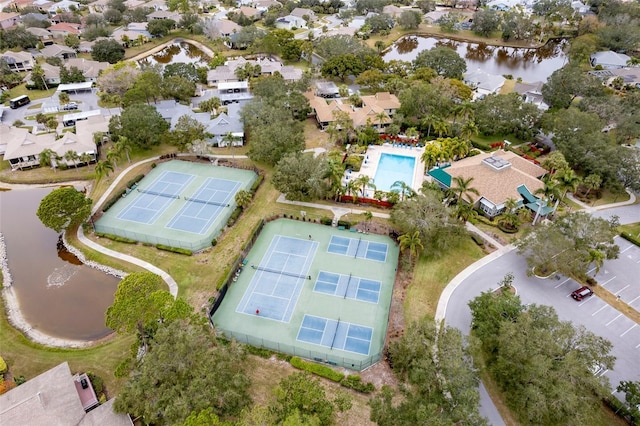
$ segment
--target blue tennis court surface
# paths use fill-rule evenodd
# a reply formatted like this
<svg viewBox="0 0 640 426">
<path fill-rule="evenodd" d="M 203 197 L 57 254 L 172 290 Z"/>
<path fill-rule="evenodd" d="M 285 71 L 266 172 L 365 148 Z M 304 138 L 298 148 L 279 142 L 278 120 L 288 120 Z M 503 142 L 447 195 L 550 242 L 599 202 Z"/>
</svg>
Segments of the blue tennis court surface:
<svg viewBox="0 0 640 426">
<path fill-rule="evenodd" d="M 186 203 L 170 221 L 166 225 L 167 228 L 179 230 L 201 235 L 206 233 L 212 224 L 218 217 L 225 208 L 229 207 L 237 191 L 241 186 L 240 182 L 233 181 L 214 178 L 208 178 L 198 189 L 194 195 L 186 198 Z"/>
<path fill-rule="evenodd" d="M 370 347 L 373 329 L 369 327 L 309 315 L 305 315 L 298 333 L 297 340 L 330 348 L 352 352 L 368 356 Z"/>
<path fill-rule="evenodd" d="M 346 237 L 336 236 L 332 236 L 327 250 L 329 253 L 338 254 L 355 258 L 362 258 L 381 262 L 385 262 L 387 254 L 388 248 L 387 244 L 374 242 L 365 240 Z"/>
<path fill-rule="evenodd" d="M 321 271 L 319 274 L 314 287 L 315 292 L 338 296 L 339 297 L 353 299 L 377 304 L 380 296 L 381 282 L 373 280 L 347 275 Z"/>
<path fill-rule="evenodd" d="M 136 198 L 117 215 L 118 219 L 146 224 L 153 224 L 169 205 L 175 201 L 179 195 L 189 184 L 196 177 L 193 175 L 169 171 L 165 171 L 154 180 L 151 185 L 142 189 L 161 194 L 166 194 L 166 196 L 140 192 Z"/>
<path fill-rule="evenodd" d="M 318 246 L 318 242 L 279 235 L 275 235 L 259 265 L 251 265 L 255 270 L 255 274 L 236 309 L 237 312 L 268 318 L 284 322 L 289 322 L 302 288 L 305 283 Z M 285 275 L 292 274 L 297 276 Z M 264 268 L 269 270 L 260 270 Z"/>
</svg>

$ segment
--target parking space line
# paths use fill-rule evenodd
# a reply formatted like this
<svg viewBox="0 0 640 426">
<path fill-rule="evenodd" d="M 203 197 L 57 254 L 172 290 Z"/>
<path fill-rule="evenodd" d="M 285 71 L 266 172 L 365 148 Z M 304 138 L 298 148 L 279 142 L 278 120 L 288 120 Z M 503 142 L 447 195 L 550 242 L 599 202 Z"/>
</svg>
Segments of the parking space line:
<svg viewBox="0 0 640 426">
<path fill-rule="evenodd" d="M 633 301 L 628 302 L 628 305 L 630 305 L 636 301 L 636 300 L 640 299 L 640 296 L 637 297 L 632 300 Z"/>
<path fill-rule="evenodd" d="M 637 344 L 639 345 L 636 345 L 635 349 L 636 347 L 636 349 L 640 347 L 640 344 Z"/>
<path fill-rule="evenodd" d="M 606 304 L 599 309 L 593 313 L 592 312 L 592 316 L 594 316 L 604 309 L 608 307 L 608 305 Z"/>
<path fill-rule="evenodd" d="M 558 285 L 553 288 L 557 288 L 561 286 L 567 282 L 570 281 L 570 278 L 567 278 L 567 279 Z"/>
<path fill-rule="evenodd" d="M 632 326 L 619 336 L 622 337 L 628 333 L 630 331 L 635 328 L 638 324 L 635 324 Z"/>
<path fill-rule="evenodd" d="M 592 300 L 594 299 L 594 297 L 590 297 L 585 301 L 583 302 L 578 305 L 580 307 Z M 606 304 L 605 307 L 607 306 Z"/>
<path fill-rule="evenodd" d="M 608 326 L 615 321 L 620 317 L 622 316 L 621 312 L 620 314 L 606 324 L 606 326 Z"/>
<path fill-rule="evenodd" d="M 596 267 L 592 268 L 591 270 L 587 271 L 587 274 L 592 274 L 590 273 L 594 271 L 598 268 Z"/>
<path fill-rule="evenodd" d="M 621 251 L 620 250 L 620 254 L 624 253 L 625 252 L 635 246 L 633 245 L 629 245 L 629 246 Z"/>
<path fill-rule="evenodd" d="M 614 293 L 615 296 L 616 294 L 616 296 L 627 288 L 631 286 L 630 285 L 626 285 L 625 287 L 618 291 L 619 292 Z"/>
<path fill-rule="evenodd" d="M 603 287 L 611 281 L 617 277 L 615 276 L 611 278 L 604 283 L 600 284 L 601 287 Z"/>
</svg>

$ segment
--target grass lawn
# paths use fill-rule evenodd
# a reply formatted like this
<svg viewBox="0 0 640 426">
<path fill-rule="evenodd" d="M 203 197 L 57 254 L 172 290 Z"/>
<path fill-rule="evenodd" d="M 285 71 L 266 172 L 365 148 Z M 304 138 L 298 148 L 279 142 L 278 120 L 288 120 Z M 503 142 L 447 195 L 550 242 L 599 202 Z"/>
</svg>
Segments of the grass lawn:
<svg viewBox="0 0 640 426">
<path fill-rule="evenodd" d="M 48 90 L 28 90 L 26 87 L 26 83 L 24 83 L 14 87 L 8 91 L 9 95 L 5 105 L 9 106 L 9 100 L 22 95 L 28 95 L 32 102 L 35 100 L 49 97 L 55 94 L 57 88 L 53 88 Z"/>
<path fill-rule="evenodd" d="M 640 238 L 640 222 L 630 224 L 622 225 L 621 224 L 618 228 L 620 232 L 626 232 L 637 238 Z"/>
<path fill-rule="evenodd" d="M 0 339 L 1 343 L 0 354 L 9 366 L 11 373 L 16 377 L 23 375 L 26 379 L 30 379 L 65 361 L 69 362 L 72 373 L 92 371 L 103 379 L 111 397 L 117 393 L 124 381 L 115 378 L 113 374 L 115 368 L 128 354 L 134 339 L 133 336 L 118 336 L 103 344 L 87 349 L 67 349 L 49 348 L 32 342 L 25 337 L 8 323 L 3 299 L 0 297 Z"/>
<path fill-rule="evenodd" d="M 452 247 L 440 257 L 436 257 L 431 254 L 421 256 L 415 267 L 412 283 L 408 286 L 404 302 L 404 314 L 405 324 L 409 324 L 427 315 L 434 316 L 440 295 L 448 283 L 462 270 L 485 255 L 481 248 L 476 245 L 471 238 L 465 238 L 456 245 Z"/>
</svg>

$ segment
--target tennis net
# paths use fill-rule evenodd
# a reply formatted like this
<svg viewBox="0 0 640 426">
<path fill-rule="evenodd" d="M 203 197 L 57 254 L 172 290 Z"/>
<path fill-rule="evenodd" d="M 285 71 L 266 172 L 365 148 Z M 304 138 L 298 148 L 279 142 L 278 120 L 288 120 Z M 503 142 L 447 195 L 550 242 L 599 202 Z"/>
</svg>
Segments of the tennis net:
<svg viewBox="0 0 640 426">
<path fill-rule="evenodd" d="M 289 276 L 304 279 L 311 279 L 311 275 L 304 275 L 296 274 L 284 271 L 280 271 L 268 268 L 260 267 L 252 264 L 252 268 L 258 270 L 272 273 L 277 274 Z"/>
<path fill-rule="evenodd" d="M 196 198 L 189 197 L 185 197 L 185 200 L 204 204 L 214 205 L 215 206 L 228 207 L 231 205 L 227 203 L 221 203 L 208 200 L 204 200 Z"/>
<path fill-rule="evenodd" d="M 168 198 L 179 199 L 179 195 L 163 193 L 158 192 L 145 189 L 137 188 L 138 192 L 144 193 L 152 195 L 167 197 Z"/>
</svg>

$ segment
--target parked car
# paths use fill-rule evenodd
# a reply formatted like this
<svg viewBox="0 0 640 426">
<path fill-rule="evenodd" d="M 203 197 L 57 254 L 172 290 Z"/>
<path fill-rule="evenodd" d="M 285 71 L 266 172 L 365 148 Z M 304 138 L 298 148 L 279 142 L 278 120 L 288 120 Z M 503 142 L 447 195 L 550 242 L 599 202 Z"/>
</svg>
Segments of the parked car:
<svg viewBox="0 0 640 426">
<path fill-rule="evenodd" d="M 86 379 L 84 378 L 82 378 L 80 382 L 81 384 L 82 389 L 87 389 L 88 387 L 88 383 Z"/>
<path fill-rule="evenodd" d="M 589 287 L 585 286 L 582 287 L 576 290 L 571 293 L 571 297 L 577 301 L 580 301 L 587 297 L 592 296 L 593 292 Z"/>
<path fill-rule="evenodd" d="M 78 104 L 74 102 L 70 102 L 61 106 L 61 110 L 66 111 L 73 110 L 77 110 L 78 108 Z"/>
</svg>

